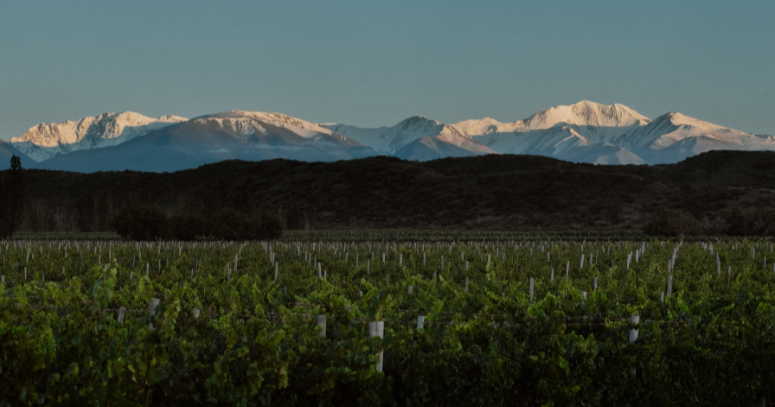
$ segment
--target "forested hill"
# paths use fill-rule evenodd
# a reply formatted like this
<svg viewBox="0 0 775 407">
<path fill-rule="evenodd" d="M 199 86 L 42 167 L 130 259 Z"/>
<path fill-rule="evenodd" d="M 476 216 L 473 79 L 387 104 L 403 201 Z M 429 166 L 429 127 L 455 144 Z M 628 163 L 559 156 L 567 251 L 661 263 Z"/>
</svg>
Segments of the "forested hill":
<svg viewBox="0 0 775 407">
<path fill-rule="evenodd" d="M 88 174 L 38 170 L 27 170 L 27 218 L 25 228 L 35 230 L 109 230 L 109 221 L 120 207 L 134 203 L 156 204 L 172 214 L 195 213 L 206 215 L 227 206 L 250 212 L 279 209 L 290 228 L 457 228 L 545 230 L 592 229 L 639 229 L 665 207 L 676 208 L 691 213 L 706 226 L 719 222 L 724 210 L 775 207 L 775 152 L 715 151 L 699 155 L 676 164 L 652 166 L 599 166 L 566 162 L 540 156 L 496 155 L 415 162 L 386 157 L 377 157 L 329 163 L 309 163 L 285 160 L 253 162 L 227 161 L 175 173 L 108 172 Z"/>
</svg>

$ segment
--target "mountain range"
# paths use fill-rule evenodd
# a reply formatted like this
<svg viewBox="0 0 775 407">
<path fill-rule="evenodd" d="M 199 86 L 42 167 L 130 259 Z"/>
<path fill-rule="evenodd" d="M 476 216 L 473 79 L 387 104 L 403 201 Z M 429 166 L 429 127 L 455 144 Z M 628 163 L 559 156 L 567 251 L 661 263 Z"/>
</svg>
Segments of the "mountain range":
<svg viewBox="0 0 775 407">
<path fill-rule="evenodd" d="M 172 172 L 230 159 L 253 161 L 282 158 L 304 161 L 334 161 L 385 155 L 408 160 L 424 161 L 448 157 L 461 157 L 491 154 L 514 154 L 546 156 L 573 162 L 607 165 L 626 164 L 658 164 L 675 163 L 709 150 L 775 150 L 775 137 L 768 135 L 754 135 L 671 112 L 652 120 L 621 104 L 605 105 L 582 100 L 576 104 L 555 106 L 518 121 L 502 123 L 490 118 L 446 124 L 421 116 L 408 118 L 391 127 L 366 128 L 337 123 L 313 123 L 278 113 L 231 111 L 188 119 L 171 115 L 154 118 L 131 112 L 107 113 L 74 121 L 38 125 L 7 142 L 0 141 L 0 160 L 6 160 L 12 153 L 22 157 L 23 167 L 86 172 L 133 170 L 137 171 Z"/>
</svg>

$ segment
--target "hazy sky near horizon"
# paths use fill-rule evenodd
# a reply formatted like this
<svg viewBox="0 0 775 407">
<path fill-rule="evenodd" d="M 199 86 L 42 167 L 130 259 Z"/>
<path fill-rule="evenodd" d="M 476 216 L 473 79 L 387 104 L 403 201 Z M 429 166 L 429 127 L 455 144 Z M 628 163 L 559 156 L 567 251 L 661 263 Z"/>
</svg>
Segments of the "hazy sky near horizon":
<svg viewBox="0 0 775 407">
<path fill-rule="evenodd" d="M 622 103 L 651 118 L 672 111 L 748 132 L 775 134 L 775 0 L 617 1 L 494 1 L 336 1 L 64 1 L 5 1 L 0 7 L 0 139 L 14 138 L 36 124 L 74 120 L 106 112 L 133 111 L 155 117 L 168 114 L 190 117 L 234 109 L 279 112 L 314 122 L 337 122 L 363 126 L 388 126 L 413 115 L 423 115 L 445 123 L 487 117 L 506 122 L 522 119 L 551 106 L 589 100 L 605 104 Z"/>
</svg>

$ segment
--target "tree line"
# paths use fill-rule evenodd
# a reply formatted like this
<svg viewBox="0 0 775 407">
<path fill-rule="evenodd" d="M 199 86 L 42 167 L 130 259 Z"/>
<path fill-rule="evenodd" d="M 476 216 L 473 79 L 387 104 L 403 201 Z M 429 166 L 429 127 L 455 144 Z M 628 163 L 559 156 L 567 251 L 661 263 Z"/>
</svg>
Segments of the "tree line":
<svg viewBox="0 0 775 407">
<path fill-rule="evenodd" d="M 186 206 L 171 215 L 152 203 L 150 198 L 140 193 L 114 198 L 109 195 L 87 194 L 72 205 L 67 202 L 52 203 L 56 198 L 26 202 L 25 176 L 20 158 L 14 155 L 11 160 L 11 166 L 5 177 L 0 177 L 0 239 L 10 239 L 14 232 L 23 229 L 38 231 L 62 230 L 97 231 L 114 231 L 126 239 L 135 240 L 162 240 L 171 239 L 189 241 L 199 239 L 245 240 L 275 239 L 280 237 L 285 226 L 279 210 L 267 210 L 256 212 L 246 194 L 220 199 L 209 197 L 197 200 L 198 207 L 194 207 L 190 202 L 181 202 L 178 206 Z M 299 214 L 292 210 L 287 213 L 295 226 L 300 223 Z"/>
</svg>

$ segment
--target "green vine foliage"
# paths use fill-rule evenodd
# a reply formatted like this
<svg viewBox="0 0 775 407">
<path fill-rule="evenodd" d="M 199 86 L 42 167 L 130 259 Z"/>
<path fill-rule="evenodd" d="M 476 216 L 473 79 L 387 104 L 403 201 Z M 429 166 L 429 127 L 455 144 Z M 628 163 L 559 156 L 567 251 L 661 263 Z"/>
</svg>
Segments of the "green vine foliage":
<svg viewBox="0 0 775 407">
<path fill-rule="evenodd" d="M 339 406 L 343 405 L 620 406 L 750 405 L 775 390 L 775 341 L 772 330 L 775 313 L 773 254 L 770 242 L 568 242 L 556 241 L 456 242 L 283 242 L 219 243 L 33 242 L 7 241 L 0 246 L 2 285 L 0 292 L 0 406 L 37 405 L 154 406 L 217 405 Z M 384 321 L 384 337 L 369 337 L 368 322 Z M 325 337 L 316 316 L 326 315 Z M 638 329 L 637 341 L 630 343 L 630 329 Z M 149 306 L 153 297 L 160 300 L 152 315 Z M 417 328 L 417 316 L 425 316 L 423 329 Z M 381 350 L 384 369 L 376 369 Z M 632 315 L 640 316 L 640 324 L 629 322 Z M 675 251 L 675 264 L 667 269 Z"/>
</svg>

